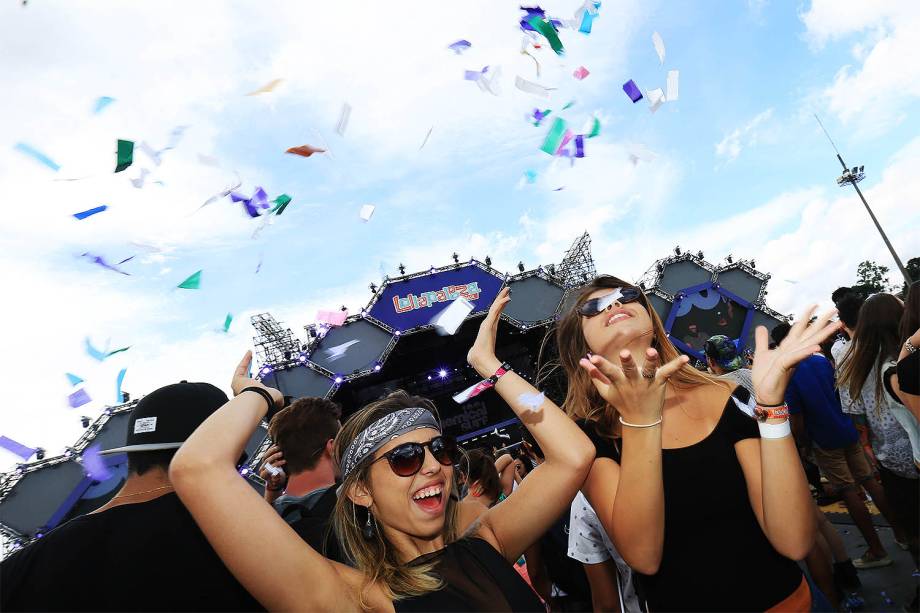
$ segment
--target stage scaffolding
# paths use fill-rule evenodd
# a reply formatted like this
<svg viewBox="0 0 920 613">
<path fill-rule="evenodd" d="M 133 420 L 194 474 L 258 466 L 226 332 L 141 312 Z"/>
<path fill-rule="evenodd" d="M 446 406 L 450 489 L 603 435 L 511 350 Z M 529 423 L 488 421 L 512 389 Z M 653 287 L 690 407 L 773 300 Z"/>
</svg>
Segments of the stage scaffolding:
<svg viewBox="0 0 920 613">
<path fill-rule="evenodd" d="M 262 313 L 251 316 L 251 324 L 255 329 L 257 334 L 253 339 L 256 350 L 257 359 L 260 364 L 279 364 L 290 361 L 300 350 L 300 344 L 289 328 L 282 328 L 281 324 L 269 313 Z"/>
<path fill-rule="evenodd" d="M 563 282 L 567 289 L 583 285 L 595 278 L 597 274 L 595 264 L 591 252 L 591 238 L 586 230 L 583 235 L 576 239 L 565 254 L 559 266 L 557 275 Z"/>
</svg>

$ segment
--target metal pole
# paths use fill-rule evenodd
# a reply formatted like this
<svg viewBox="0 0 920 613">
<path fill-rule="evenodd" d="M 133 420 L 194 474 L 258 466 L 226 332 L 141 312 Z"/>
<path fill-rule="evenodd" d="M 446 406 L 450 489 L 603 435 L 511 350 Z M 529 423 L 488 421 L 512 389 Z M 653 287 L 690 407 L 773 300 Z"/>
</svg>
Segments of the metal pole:
<svg viewBox="0 0 920 613">
<path fill-rule="evenodd" d="M 908 286 L 913 282 L 910 276 L 882 228 L 873 212 L 855 181 L 850 182 L 856 191 L 863 203 L 872 220 L 889 250 L 905 280 Z"/>
</svg>

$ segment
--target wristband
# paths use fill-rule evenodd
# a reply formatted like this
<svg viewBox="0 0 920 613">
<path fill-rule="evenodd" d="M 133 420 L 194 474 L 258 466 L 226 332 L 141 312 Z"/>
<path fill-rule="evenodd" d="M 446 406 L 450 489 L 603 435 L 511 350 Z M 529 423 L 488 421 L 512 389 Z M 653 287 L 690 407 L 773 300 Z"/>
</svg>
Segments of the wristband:
<svg viewBox="0 0 920 613">
<path fill-rule="evenodd" d="M 507 363 L 503 363 L 492 376 L 473 385 L 453 396 L 453 400 L 459 404 L 461 404 L 494 386 L 498 380 L 508 372 L 512 371 L 512 367 Z"/>
<path fill-rule="evenodd" d="M 758 422 L 758 426 L 761 438 L 766 439 L 780 439 L 791 435 L 791 429 L 790 422 L 787 420 L 779 424 L 771 424 L 763 422 Z"/>
<path fill-rule="evenodd" d="M 266 389 L 259 387 L 251 386 L 241 390 L 240 395 L 244 392 L 255 392 L 264 398 L 268 404 L 268 409 L 265 418 L 267 421 L 271 421 L 272 417 L 280 410 L 276 405 L 270 393 Z"/>
<path fill-rule="evenodd" d="M 757 404 L 754 409 L 754 418 L 761 422 L 765 422 L 769 419 L 789 418 L 789 409 L 787 404 L 785 403 L 776 406 Z"/>
<path fill-rule="evenodd" d="M 907 350 L 909 354 L 912 354 L 917 351 L 917 347 L 915 347 L 911 342 L 909 337 L 905 342 L 904 345 L 905 349 Z"/>
</svg>

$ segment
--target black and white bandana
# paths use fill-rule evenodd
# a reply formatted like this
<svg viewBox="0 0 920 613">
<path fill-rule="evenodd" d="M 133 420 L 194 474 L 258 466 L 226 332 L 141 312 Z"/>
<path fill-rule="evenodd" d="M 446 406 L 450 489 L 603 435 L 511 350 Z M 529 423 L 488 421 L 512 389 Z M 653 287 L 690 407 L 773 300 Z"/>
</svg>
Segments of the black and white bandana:
<svg viewBox="0 0 920 613">
<path fill-rule="evenodd" d="M 408 432 L 424 428 L 432 428 L 440 432 L 440 425 L 435 417 L 428 409 L 420 408 L 409 408 L 395 411 L 376 420 L 363 430 L 347 448 L 343 456 L 341 464 L 341 476 L 343 480 L 368 457 L 372 455 L 391 440 Z"/>
</svg>

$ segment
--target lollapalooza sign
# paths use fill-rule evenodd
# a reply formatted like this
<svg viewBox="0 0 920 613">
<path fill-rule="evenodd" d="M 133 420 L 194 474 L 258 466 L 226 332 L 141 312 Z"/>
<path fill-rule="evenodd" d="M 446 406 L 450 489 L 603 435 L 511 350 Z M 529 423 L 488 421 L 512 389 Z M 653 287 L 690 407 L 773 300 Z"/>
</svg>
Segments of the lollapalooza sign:
<svg viewBox="0 0 920 613">
<path fill-rule="evenodd" d="M 455 300 L 462 297 L 473 303 L 477 312 L 488 307 L 497 294 L 503 283 L 502 279 L 475 265 L 467 265 L 456 268 L 408 279 L 388 283 L 368 314 L 395 329 L 403 331 L 430 323 L 431 319 Z"/>
</svg>

